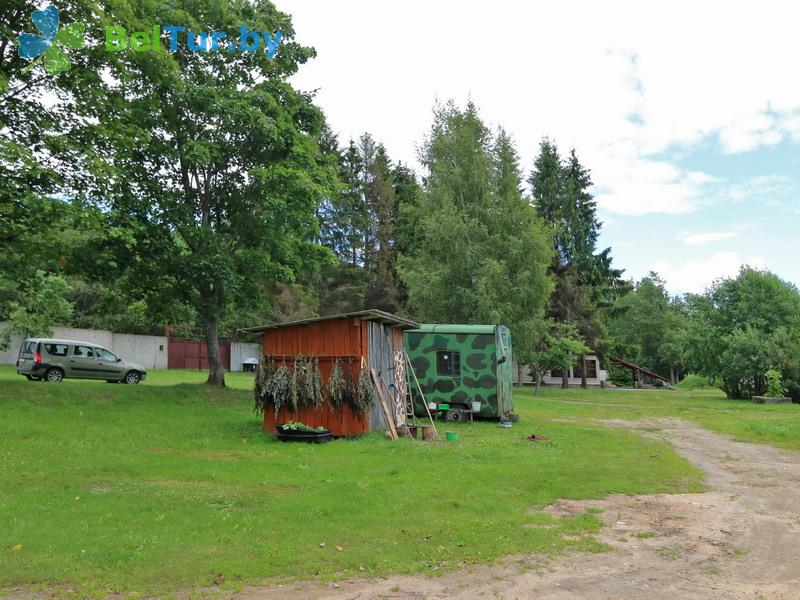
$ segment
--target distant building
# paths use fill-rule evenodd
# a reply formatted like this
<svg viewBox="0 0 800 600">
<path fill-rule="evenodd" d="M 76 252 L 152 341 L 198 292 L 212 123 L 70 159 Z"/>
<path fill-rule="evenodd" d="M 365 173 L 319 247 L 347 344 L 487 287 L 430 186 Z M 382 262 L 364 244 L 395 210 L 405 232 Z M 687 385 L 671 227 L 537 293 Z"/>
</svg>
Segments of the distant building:
<svg viewBox="0 0 800 600">
<path fill-rule="evenodd" d="M 600 360 L 595 354 L 586 354 L 584 362 L 587 386 L 601 386 L 608 378 L 608 371 L 601 369 Z M 530 373 L 530 368 L 524 365 L 521 370 L 517 368 L 513 369 L 514 379 L 514 384 L 518 386 L 520 373 L 521 371 L 522 381 L 522 385 L 534 385 L 536 383 Z M 542 385 L 553 386 L 561 386 L 563 378 L 563 371 L 554 369 L 545 374 L 542 380 Z M 580 364 L 576 364 L 568 370 L 568 382 L 570 386 L 580 386 L 582 382 L 580 368 Z"/>
</svg>

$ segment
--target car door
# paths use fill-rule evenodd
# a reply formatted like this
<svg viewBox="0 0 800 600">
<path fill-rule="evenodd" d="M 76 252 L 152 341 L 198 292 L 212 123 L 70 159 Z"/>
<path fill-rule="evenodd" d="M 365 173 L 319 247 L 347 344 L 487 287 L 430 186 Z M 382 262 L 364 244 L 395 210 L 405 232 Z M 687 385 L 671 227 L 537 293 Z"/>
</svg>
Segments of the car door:
<svg viewBox="0 0 800 600">
<path fill-rule="evenodd" d="M 69 371 L 66 376 L 71 377 L 89 379 L 95 379 L 100 377 L 94 354 L 93 346 L 85 345 L 73 345 L 69 363 Z"/>
<path fill-rule="evenodd" d="M 17 364 L 17 368 L 18 372 L 27 373 L 31 371 L 34 365 L 34 356 L 37 351 L 38 343 L 35 341 L 25 340 L 20 347 Z"/>
<path fill-rule="evenodd" d="M 124 364 L 112 352 L 100 347 L 95 347 L 94 350 L 96 364 L 98 371 L 98 377 L 106 379 L 122 379 L 124 374 L 122 366 Z"/>
</svg>

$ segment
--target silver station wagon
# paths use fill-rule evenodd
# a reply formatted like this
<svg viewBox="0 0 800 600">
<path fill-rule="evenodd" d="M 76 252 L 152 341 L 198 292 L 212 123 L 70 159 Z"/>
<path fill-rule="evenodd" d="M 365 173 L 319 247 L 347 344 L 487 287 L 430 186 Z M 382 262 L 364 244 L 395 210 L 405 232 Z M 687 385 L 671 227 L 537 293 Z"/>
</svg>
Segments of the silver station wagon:
<svg viewBox="0 0 800 600">
<path fill-rule="evenodd" d="M 116 383 L 137 384 L 146 377 L 146 369 L 138 364 L 124 360 L 108 350 L 90 342 L 56 339 L 28 338 L 21 345 L 16 366 L 17 373 L 23 375 L 29 380 L 40 380 L 58 384 L 65 378 L 96 379 Z"/>
</svg>

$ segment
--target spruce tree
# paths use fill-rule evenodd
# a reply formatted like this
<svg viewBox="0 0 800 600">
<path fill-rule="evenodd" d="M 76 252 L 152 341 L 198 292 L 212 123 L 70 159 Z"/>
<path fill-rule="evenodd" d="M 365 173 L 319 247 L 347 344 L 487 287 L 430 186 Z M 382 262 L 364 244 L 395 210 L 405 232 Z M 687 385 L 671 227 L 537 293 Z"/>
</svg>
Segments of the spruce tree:
<svg viewBox="0 0 800 600">
<path fill-rule="evenodd" d="M 556 289 L 550 301 L 549 316 L 557 321 L 574 325 L 586 344 L 597 351 L 605 335 L 602 314 L 603 307 L 610 305 L 615 295 L 621 288 L 620 280 L 622 272 L 611 267 L 610 248 L 596 254 L 597 242 L 601 225 L 596 213 L 596 203 L 588 189 L 592 186 L 590 171 L 582 166 L 574 149 L 566 160 L 562 161 L 555 144 L 545 137 L 542 141 L 529 180 L 535 209 L 552 233 L 554 254 L 551 271 L 556 281 Z M 579 360 L 582 386 L 586 386 L 583 355 Z M 568 376 L 565 370 L 562 386 L 568 386 Z"/>
</svg>

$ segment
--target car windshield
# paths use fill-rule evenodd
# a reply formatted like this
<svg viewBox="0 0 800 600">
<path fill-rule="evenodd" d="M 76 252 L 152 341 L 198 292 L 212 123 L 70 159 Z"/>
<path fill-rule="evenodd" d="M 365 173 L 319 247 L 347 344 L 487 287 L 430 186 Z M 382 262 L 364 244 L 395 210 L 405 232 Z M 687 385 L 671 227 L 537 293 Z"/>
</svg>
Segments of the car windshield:
<svg viewBox="0 0 800 600">
<path fill-rule="evenodd" d="M 95 348 L 95 355 L 97 359 L 107 361 L 114 362 L 118 361 L 116 355 L 105 349 L 101 348 Z"/>
</svg>

